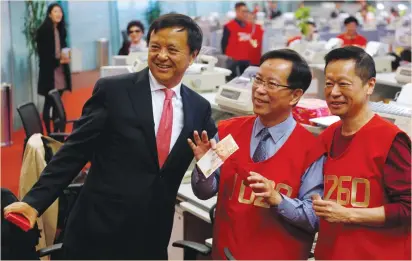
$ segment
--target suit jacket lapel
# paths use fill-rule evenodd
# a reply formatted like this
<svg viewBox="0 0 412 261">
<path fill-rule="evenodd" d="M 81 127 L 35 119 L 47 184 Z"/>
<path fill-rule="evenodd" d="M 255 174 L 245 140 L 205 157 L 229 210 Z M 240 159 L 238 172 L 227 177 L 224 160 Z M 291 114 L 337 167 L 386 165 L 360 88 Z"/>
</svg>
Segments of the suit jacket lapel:
<svg viewBox="0 0 412 261">
<path fill-rule="evenodd" d="M 129 97 L 131 101 L 138 122 L 143 131 L 148 143 L 149 150 L 152 155 L 154 160 L 158 167 L 158 160 L 156 140 L 154 129 L 154 125 L 151 90 L 149 79 L 149 69 L 147 68 L 138 73 L 135 82 L 131 85 L 128 88 Z"/>
<path fill-rule="evenodd" d="M 175 144 L 170 152 L 166 161 L 162 168 L 165 168 L 172 162 L 174 158 L 179 156 L 179 152 L 183 146 L 189 146 L 187 143 L 187 137 L 191 137 L 193 129 L 194 113 L 194 108 L 197 108 L 193 103 L 191 97 L 190 99 L 190 94 L 186 86 L 182 84 L 181 91 L 182 102 L 183 104 L 184 122 L 182 130 Z"/>
</svg>

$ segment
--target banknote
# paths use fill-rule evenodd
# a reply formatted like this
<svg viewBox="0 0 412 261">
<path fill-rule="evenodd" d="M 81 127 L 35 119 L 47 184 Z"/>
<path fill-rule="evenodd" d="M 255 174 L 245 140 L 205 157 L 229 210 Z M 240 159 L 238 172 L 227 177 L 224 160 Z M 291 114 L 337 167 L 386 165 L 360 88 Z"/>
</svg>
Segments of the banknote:
<svg viewBox="0 0 412 261">
<path fill-rule="evenodd" d="M 239 148 L 232 136 L 229 134 L 224 138 L 216 144 L 216 150 L 209 149 L 209 150 L 197 163 L 198 168 L 200 169 L 207 179 L 216 169 L 217 169 L 222 165 L 227 158 L 239 149 Z"/>
</svg>

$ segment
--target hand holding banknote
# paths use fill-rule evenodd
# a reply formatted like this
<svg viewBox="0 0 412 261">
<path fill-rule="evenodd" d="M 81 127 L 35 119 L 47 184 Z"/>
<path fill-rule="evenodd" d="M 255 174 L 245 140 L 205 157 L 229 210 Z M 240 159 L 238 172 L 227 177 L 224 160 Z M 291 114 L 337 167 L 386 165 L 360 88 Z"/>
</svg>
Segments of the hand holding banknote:
<svg viewBox="0 0 412 261">
<path fill-rule="evenodd" d="M 203 175 L 207 178 L 219 168 L 225 161 L 229 157 L 236 151 L 238 150 L 238 146 L 231 135 L 229 134 L 218 143 L 213 145 L 213 148 L 209 149 L 206 153 L 203 154 L 197 162 L 197 166 Z M 193 146 L 190 147 L 201 150 Z"/>
<path fill-rule="evenodd" d="M 206 130 L 202 132 L 202 136 L 201 139 L 197 131 L 194 131 L 194 142 L 190 139 L 188 139 L 188 143 L 191 148 L 193 151 L 196 161 L 198 161 L 206 154 L 209 149 L 215 150 L 216 148 L 216 142 L 213 138 L 209 140 Z"/>
</svg>

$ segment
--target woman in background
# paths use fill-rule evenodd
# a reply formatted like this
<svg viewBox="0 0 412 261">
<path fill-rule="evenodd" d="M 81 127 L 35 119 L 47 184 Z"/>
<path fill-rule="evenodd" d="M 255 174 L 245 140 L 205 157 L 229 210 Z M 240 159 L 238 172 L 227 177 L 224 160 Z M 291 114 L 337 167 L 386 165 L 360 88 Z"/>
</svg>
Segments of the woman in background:
<svg viewBox="0 0 412 261">
<path fill-rule="evenodd" d="M 43 120 L 45 124 L 47 132 L 50 133 L 50 110 L 52 107 L 53 102 L 48 95 L 49 90 L 58 89 L 61 96 L 64 90 L 71 90 L 71 78 L 69 65 L 70 61 L 70 56 L 67 48 L 66 39 L 67 32 L 65 25 L 63 12 L 61 6 L 56 3 L 52 3 L 47 10 L 47 16 L 40 27 L 38 28 L 36 38 L 37 46 L 37 50 L 39 58 L 39 69 L 38 94 L 45 97 L 43 112 Z"/>
<path fill-rule="evenodd" d="M 121 55 L 127 55 L 131 52 L 135 52 L 142 51 L 147 49 L 147 44 L 145 40 L 142 37 L 144 33 L 144 26 L 140 21 L 136 20 L 129 22 L 129 23 L 127 27 L 127 33 L 129 36 L 129 41 L 124 41 L 124 42 L 118 54 Z"/>
</svg>

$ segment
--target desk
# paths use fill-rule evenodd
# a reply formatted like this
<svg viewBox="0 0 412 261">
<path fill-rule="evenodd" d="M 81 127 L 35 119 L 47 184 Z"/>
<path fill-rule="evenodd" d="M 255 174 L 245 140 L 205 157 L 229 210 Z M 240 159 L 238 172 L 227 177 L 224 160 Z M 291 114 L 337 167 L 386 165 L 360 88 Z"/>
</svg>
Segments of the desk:
<svg viewBox="0 0 412 261">
<path fill-rule="evenodd" d="M 181 184 L 178 191 L 178 199 L 181 201 L 180 205 L 182 209 L 186 209 L 187 207 L 187 211 L 191 212 L 195 215 L 198 216 L 203 219 L 204 216 L 208 216 L 204 220 L 210 224 L 209 211 L 217 201 L 217 197 L 215 196 L 210 199 L 206 200 L 201 200 L 197 198 L 194 194 L 192 190 L 191 184 Z"/>
<path fill-rule="evenodd" d="M 396 81 L 395 77 L 396 73 L 394 72 L 390 72 L 392 73 L 377 73 L 376 78 L 376 83 L 379 84 L 386 85 L 392 87 L 402 88 L 402 85 Z"/>
<path fill-rule="evenodd" d="M 208 200 L 199 200 L 194 194 L 190 183 L 186 184 L 182 183 L 179 188 L 177 196 L 177 202 L 175 208 L 175 212 L 172 232 L 168 248 L 169 260 L 183 260 L 183 249 L 173 247 L 172 243 L 178 240 L 187 240 L 205 244 L 205 240 L 212 238 L 212 230 L 213 232 L 211 221 L 209 215 L 210 210 L 217 200 L 216 196 Z M 191 173 L 189 170 L 186 174 Z"/>
</svg>

